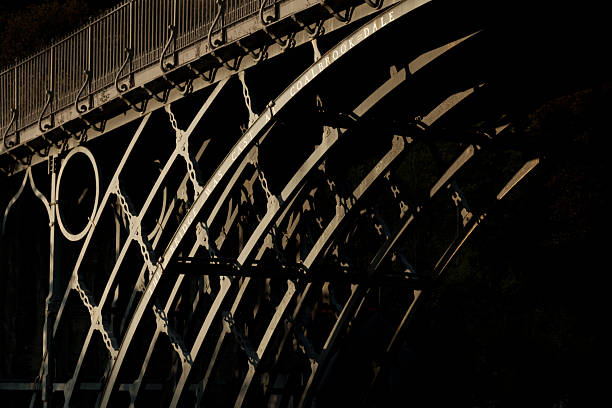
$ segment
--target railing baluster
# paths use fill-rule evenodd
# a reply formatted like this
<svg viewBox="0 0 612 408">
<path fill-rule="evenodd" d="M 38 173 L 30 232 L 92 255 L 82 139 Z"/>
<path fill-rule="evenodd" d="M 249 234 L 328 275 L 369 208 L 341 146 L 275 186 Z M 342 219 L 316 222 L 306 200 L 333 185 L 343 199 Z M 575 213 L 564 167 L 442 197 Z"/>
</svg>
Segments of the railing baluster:
<svg viewBox="0 0 612 408">
<path fill-rule="evenodd" d="M 5 130 L 9 123 L 17 131 L 40 120 L 41 106 L 49 102 L 42 116 L 52 115 L 72 105 L 82 86 L 82 98 L 87 100 L 88 109 L 93 109 L 93 93 L 113 84 L 116 74 L 126 60 L 126 49 L 130 54 L 122 78 L 128 77 L 131 84 L 134 72 L 152 64 L 160 59 L 165 45 L 170 66 L 176 67 L 178 62 L 178 51 L 205 38 L 217 11 L 216 0 L 130 0 L 126 0 L 97 19 L 90 19 L 88 24 L 32 58 L 18 63 L 0 74 L 0 130 Z M 218 29 L 222 33 L 230 26 L 247 17 L 257 14 L 262 0 L 225 0 L 225 6 Z M 281 0 L 268 0 L 272 4 L 279 4 Z M 20 90 L 20 83 L 27 87 Z M 18 135 L 10 140 L 19 139 Z"/>
<path fill-rule="evenodd" d="M 96 51 L 96 55 L 99 56 L 99 66 L 95 67 L 97 72 L 99 72 L 99 76 L 103 77 L 107 72 L 107 62 L 109 58 L 109 51 L 111 45 L 106 36 L 107 34 L 107 29 L 108 20 L 112 19 L 112 16 L 99 22 L 95 23 L 91 30 L 92 36 L 92 51 L 91 49 L 92 60 L 93 62 L 93 44 L 97 44 L 100 49 Z M 97 31 L 97 34 L 94 38 L 94 32 Z M 95 31 L 94 28 L 99 28 Z M 92 70 L 94 67 L 92 64 Z M 93 41 L 95 38 L 95 42 Z"/>
<path fill-rule="evenodd" d="M 176 67 L 178 60 L 177 62 L 176 47 L 176 43 L 178 30 L 177 11 L 177 1 L 179 0 L 174 0 L 173 2 L 172 19 L 171 23 L 173 32 L 173 42 L 172 46 L 173 58 L 173 63 Z"/>
<path fill-rule="evenodd" d="M 141 54 L 141 49 L 143 54 L 145 49 L 142 40 L 142 35 L 139 35 L 147 28 L 143 26 L 142 12 L 146 9 L 142 5 L 142 0 L 133 5 L 134 9 L 134 15 L 135 21 L 133 29 L 133 33 L 135 40 L 135 44 L 134 55 L 138 62 L 134 67 L 135 70 L 139 69 L 142 63 L 142 59 L 137 57 Z"/>
<path fill-rule="evenodd" d="M 131 50 L 131 57 L 129 63 L 129 67 L 130 83 L 132 82 L 133 74 L 133 66 L 134 46 L 135 48 L 134 41 L 134 2 L 135 1 L 131 0 L 129 4 L 129 24 L 128 28 L 129 32 L 128 33 L 129 39 L 127 47 Z"/>
<path fill-rule="evenodd" d="M 86 69 L 89 73 L 91 72 L 92 64 L 92 24 L 91 19 L 88 28 L 87 32 L 88 37 L 87 44 L 87 58 Z"/>
<path fill-rule="evenodd" d="M 152 39 L 153 32 L 152 23 L 153 23 L 152 19 L 146 18 L 149 14 L 150 4 L 147 0 L 142 0 L 145 1 L 145 8 L 141 17 L 141 20 L 146 27 L 146 31 L 140 31 L 143 45 L 143 50 L 152 50 L 150 42 L 151 37 Z M 146 62 L 148 64 L 150 56 L 147 56 Z M 143 33 L 150 33 L 150 35 L 143 35 Z"/>
<path fill-rule="evenodd" d="M 14 100 L 15 120 L 14 124 L 15 128 L 15 143 L 18 143 L 19 116 L 19 99 L 18 95 L 19 83 L 19 66 L 21 65 L 16 65 L 15 69 L 14 80 Z"/>
<path fill-rule="evenodd" d="M 49 89 L 52 94 L 52 99 L 49 108 L 50 109 L 50 113 L 53 117 L 54 113 L 54 109 L 55 103 L 54 99 L 55 95 L 55 76 L 54 72 L 55 60 L 55 46 L 52 46 L 51 51 L 49 68 L 50 84 Z"/>
</svg>

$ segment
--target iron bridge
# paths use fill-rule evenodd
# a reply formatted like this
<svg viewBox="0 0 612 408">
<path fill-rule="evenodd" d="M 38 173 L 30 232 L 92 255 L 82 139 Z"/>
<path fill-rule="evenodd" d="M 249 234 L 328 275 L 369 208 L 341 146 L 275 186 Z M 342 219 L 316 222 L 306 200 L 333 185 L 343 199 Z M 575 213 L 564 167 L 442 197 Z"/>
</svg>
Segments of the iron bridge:
<svg viewBox="0 0 612 408">
<path fill-rule="evenodd" d="M 380 399 L 402 334 L 423 294 L 447 268 L 469 236 L 539 162 L 539 155 L 521 147 L 520 135 L 512 131 L 510 103 L 499 90 L 500 76 L 490 58 L 495 42 L 484 23 L 459 4 L 421 0 L 127 0 L 60 41 L 0 73 L 0 145 L 2 244 L 0 281 L 2 309 L 0 395 L 12 406 L 74 407 L 195 406 L 325 406 L 340 400 L 345 404 Z"/>
</svg>

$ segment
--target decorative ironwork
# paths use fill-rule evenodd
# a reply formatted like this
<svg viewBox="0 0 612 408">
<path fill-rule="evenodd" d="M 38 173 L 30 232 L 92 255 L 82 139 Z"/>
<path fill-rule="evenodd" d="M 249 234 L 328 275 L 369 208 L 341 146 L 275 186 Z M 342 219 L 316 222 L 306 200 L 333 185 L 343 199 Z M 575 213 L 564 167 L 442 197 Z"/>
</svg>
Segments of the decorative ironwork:
<svg viewBox="0 0 612 408">
<path fill-rule="evenodd" d="M 272 32 L 268 28 L 270 24 L 277 20 L 277 15 L 271 16 L 264 16 L 264 9 L 269 0 L 262 0 L 259 12 L 259 19 L 262 25 L 263 29 L 269 37 L 275 41 L 281 48 L 284 51 L 291 47 L 295 45 L 295 42 L 292 35 L 289 35 L 284 41 Z M 275 12 L 276 10 L 277 4 L 274 4 Z"/>
<path fill-rule="evenodd" d="M 344 15 L 342 15 L 331 6 L 326 0 L 322 0 L 322 5 L 339 21 L 343 23 L 349 23 L 351 19 L 351 9 L 347 9 Z M 371 1 L 366 1 L 366 3 L 372 7 L 377 8 L 373 6 Z"/>
<path fill-rule="evenodd" d="M 454 53 L 474 56 L 463 44 L 478 37 L 479 31 L 451 33 L 432 42 L 420 37 L 406 40 L 412 54 L 399 56 L 382 50 L 379 33 L 401 25 L 425 0 L 359 2 L 371 18 L 352 20 L 358 6 L 348 1 L 342 15 L 326 2 L 317 3 L 314 15 L 293 14 L 281 22 L 281 2 L 224 1 L 208 2 L 165 0 L 159 3 L 169 27 L 147 51 L 155 51 L 148 64 L 157 73 L 147 84 L 135 84 L 134 74 L 145 51 L 133 33 L 142 19 L 154 15 L 147 0 L 122 2 L 112 13 L 129 13 L 129 32 L 121 31 L 126 47 L 110 73 L 118 104 L 116 133 L 91 143 L 84 138 L 90 126 L 101 133 L 114 116 L 102 120 L 93 92 L 100 87 L 92 61 L 96 20 L 87 27 L 85 81 L 69 95 L 82 126 L 66 125 L 65 132 L 76 132 L 48 157 L 49 199 L 34 186 L 35 165 L 27 168 L 15 195 L 7 202 L 2 225 L 3 238 L 16 228 L 10 215 L 28 184 L 48 213 L 50 238 L 49 281 L 39 373 L 27 384 L 0 382 L 0 390 L 31 390 L 31 406 L 94 404 L 98 407 L 151 404 L 174 407 L 214 402 L 215 395 L 236 407 L 275 401 L 277 388 L 286 387 L 295 406 L 310 406 L 337 361 L 335 356 L 359 324 L 379 287 L 401 288 L 405 295 L 392 316 L 392 328 L 381 333 L 381 354 L 392 353 L 423 292 L 446 268 L 473 231 L 517 183 L 540 162 L 532 156 L 495 196 L 488 193 L 485 207 L 468 206 L 469 189 L 462 190 L 459 176 L 490 149 L 508 124 L 493 113 L 474 112 L 468 129 L 453 116 L 470 102 L 483 103 L 480 91 L 489 85 L 481 78 L 468 77 L 429 93 L 430 75 L 454 73 Z M 416 221 L 432 214 L 439 218 L 443 251 L 436 247 L 432 265 L 410 251 L 410 232 L 419 228 Z M 93 195 L 92 209 L 81 206 L 69 214 L 63 194 L 71 162 L 79 156 L 93 171 L 92 183 L 78 192 L 79 203 Z M 290 49 L 299 41 L 311 41 L 314 58 L 308 62 L 286 58 L 248 71 L 248 87 L 242 57 L 255 63 Z M 231 44 L 228 26 L 250 16 L 260 19 L 263 41 L 256 46 L 242 37 Z M 41 133 L 52 130 L 61 87 L 53 82 L 37 124 Z M 179 66 L 178 49 L 188 44 L 186 26 L 207 50 L 206 58 Z M 334 17 L 351 27 L 343 39 L 317 42 Z M 287 87 L 278 93 L 266 76 L 268 71 L 288 73 Z M 32 149 L 37 144 L 11 145 L 7 137 L 17 118 L 16 110 L 2 137 L 6 149 Z M 455 125 L 463 132 L 481 133 L 478 140 L 446 137 Z M 65 223 L 79 217 L 87 220 L 80 232 L 71 232 Z M 419 169 L 401 167 L 417 156 L 425 162 Z M 355 74 L 354 60 L 359 59 L 369 76 Z M 119 116 L 130 116 L 139 126 L 129 127 Z M 186 10 L 193 10 L 197 23 L 186 20 Z M 195 81 L 205 82 L 204 91 L 193 91 Z M 379 379 L 377 370 L 368 379 L 372 388 Z M 70 355 L 59 345 L 67 339 Z M 266 7 L 274 7 L 274 15 L 265 15 Z M 48 112 L 52 123 L 42 124 Z M 422 88 L 412 86 L 423 79 Z"/>
<path fill-rule="evenodd" d="M 43 125 L 42 122 L 43 119 L 47 110 L 51 105 L 53 98 L 53 91 L 48 89 L 47 94 L 47 99 L 39 117 L 38 124 L 39 130 L 43 133 L 52 128 L 53 126 L 53 121 L 51 118 L 51 123 L 48 123 Z"/>
<path fill-rule="evenodd" d="M 215 49 L 221 45 L 225 42 L 224 25 L 222 18 L 225 7 L 225 0 L 216 0 L 217 10 L 215 16 L 211 25 L 210 26 L 207 37 L 209 46 L 211 50 Z M 221 38 L 213 39 L 212 37 L 214 28 L 218 24 L 220 24 L 220 30 Z"/>
<path fill-rule="evenodd" d="M 282 7 L 291 0 L 277 0 L 271 5 L 275 11 L 274 16 L 263 17 L 267 21 L 273 18 L 273 22 L 260 27 L 275 41 L 272 45 L 257 36 L 230 38 L 232 46 L 219 53 L 215 48 L 221 45 L 209 30 L 221 25 L 221 36 L 249 18 L 256 19 L 266 2 L 251 0 L 244 2 L 226 1 L 215 9 L 212 2 L 162 0 L 155 8 L 150 0 L 127 0 L 98 18 L 92 18 L 88 24 L 30 59 L 18 63 L 10 69 L 0 73 L 2 107 L 6 112 L 0 112 L 0 128 L 3 132 L 4 148 L 0 155 L 12 159 L 12 170 L 21 171 L 30 163 L 40 163 L 49 153 L 58 154 L 68 145 L 80 142 L 86 135 L 87 128 L 93 128 L 99 134 L 87 135 L 90 139 L 109 131 L 106 121 L 116 116 L 116 104 L 110 110 L 103 107 L 115 98 L 121 99 L 124 106 L 141 114 L 154 110 L 158 106 L 147 106 L 149 98 L 164 104 L 173 88 L 180 92 L 173 100 L 215 81 L 220 67 L 216 64 L 200 66 L 201 56 L 211 55 L 227 70 L 223 75 L 245 68 L 242 58 L 247 54 L 253 58 L 248 64 L 255 64 L 302 41 L 321 35 L 325 30 L 326 19 L 319 15 L 315 23 L 303 24 L 292 7 L 288 13 Z M 160 67 L 159 74 L 170 87 L 155 85 L 155 90 L 149 90 L 150 68 L 156 61 Z M 29 77 L 33 74 L 50 87 L 39 92 L 39 87 L 18 87 L 18 81 Z M 30 146 L 29 141 L 33 137 L 46 139 L 45 133 L 50 133 L 48 146 L 42 149 Z M 45 124 L 41 119 L 40 107 L 27 101 L 40 101 L 40 105 L 46 105 L 48 88 L 53 92 L 52 100 L 43 109 L 42 117 L 48 114 L 50 120 Z M 290 30 L 280 29 L 285 39 L 275 36 L 277 25 L 288 19 L 294 20 Z M 377 12 L 365 4 L 366 8 L 353 7 L 362 17 Z M 207 39 L 214 43 L 201 55 L 198 44 Z M 23 132 L 26 138 L 22 148 L 9 153 L 9 147 L 20 145 L 19 135 Z M 8 120 L 9 98 L 14 99 L 12 120 Z M 304 5 L 303 15 L 319 7 L 309 3 Z M 301 29 L 309 33 L 309 38 L 294 37 Z M 194 75 L 184 78 L 182 69 L 188 69 Z M 143 89 L 148 97 L 144 97 L 137 89 Z M 12 130 L 16 134 L 12 141 L 9 135 Z M 201 77 L 205 84 L 193 82 Z M 121 80 L 127 70 L 127 82 Z M 181 69 L 181 75 L 176 75 L 176 69 Z M 134 76 L 139 73 L 148 72 L 143 76 Z M 66 136 L 74 140 L 66 142 Z M 138 116 L 130 116 L 131 121 Z"/>
</svg>

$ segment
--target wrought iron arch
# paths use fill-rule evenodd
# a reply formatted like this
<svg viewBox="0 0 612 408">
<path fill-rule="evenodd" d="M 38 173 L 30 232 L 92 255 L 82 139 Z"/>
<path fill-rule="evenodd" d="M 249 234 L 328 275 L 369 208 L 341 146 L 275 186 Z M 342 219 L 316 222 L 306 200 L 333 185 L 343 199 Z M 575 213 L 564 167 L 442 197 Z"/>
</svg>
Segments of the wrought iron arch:
<svg viewBox="0 0 612 408">
<path fill-rule="evenodd" d="M 390 353 L 428 282 L 443 272 L 463 244 L 499 200 L 539 162 L 531 159 L 486 203 L 490 206 L 479 211 L 469 206 L 458 177 L 485 149 L 494 149 L 508 123 L 488 113 L 471 112 L 486 124 L 475 130 L 444 128 L 463 107 L 479 99 L 487 80 L 470 80 L 440 91 L 426 103 L 418 100 L 426 91 L 417 89 L 412 100 L 411 85 L 434 80 L 439 64 L 447 74 L 455 68 L 444 59 L 481 36 L 480 31 L 469 31 L 435 44 L 423 40 L 416 56 L 400 63 L 378 47 L 377 38 L 426 2 L 405 0 L 386 7 L 382 1 L 366 3 L 380 12 L 321 54 L 314 39 L 315 60 L 258 114 L 252 108 L 247 78 L 252 88 L 251 71 L 244 71 L 177 101 L 163 100 L 164 112 L 144 113 L 125 147 L 111 149 L 118 162 L 113 173 L 106 181 L 98 173 L 93 154 L 84 146 L 71 150 L 65 160 L 80 152 L 92 160 L 96 181 L 96 200 L 88 225 L 78 234 L 69 234 L 57 219 L 66 239 L 79 243 L 57 312 L 49 321 L 49 343 L 57 340 L 76 297 L 90 320 L 78 326 L 84 333 L 66 379 L 60 384 L 41 384 L 45 404 L 53 393 L 62 393 L 64 407 L 87 403 L 101 407 L 127 405 L 131 407 L 154 401 L 170 406 L 201 405 L 211 395 L 228 349 L 232 349 L 236 373 L 229 374 L 222 401 L 239 406 L 274 403 L 280 386 L 298 407 L 311 405 L 335 364 L 335 355 L 379 285 L 405 285 L 405 302 L 394 314 L 394 331 L 384 334 L 384 353 Z M 401 246 L 419 219 L 438 210 L 432 202 L 452 206 L 449 217 L 457 221 L 453 241 L 436 253 L 437 262 L 429 268 L 413 265 Z M 369 46 L 372 60 L 363 66 L 379 70 L 367 81 L 357 82 L 344 104 L 352 107 L 344 113 L 318 93 L 342 94 L 342 87 L 325 86 L 331 74 L 350 76 L 354 68 L 344 58 Z M 319 130 L 307 151 L 285 152 L 294 162 L 287 168 L 276 168 L 283 177 L 271 177 L 265 152 L 290 143 L 278 135 L 307 125 Z M 406 194 L 400 169 L 416 144 L 429 152 L 436 177 L 423 177 L 423 189 Z M 107 238 L 109 218 L 114 222 L 115 255 L 100 270 L 104 283 L 88 289 L 87 275 L 98 240 Z M 225 129 L 218 124 L 224 96 L 241 91 L 245 106 Z M 147 145 L 160 156 L 160 170 L 135 190 L 126 179 L 139 179 L 138 161 L 158 158 L 147 153 Z M 54 169 L 56 156 L 50 155 L 51 203 L 38 194 L 48 210 L 51 223 L 60 213 L 51 209 L 56 202 L 63 170 Z M 290 376 L 278 368 L 297 355 L 305 381 L 289 391 Z M 307 323 L 309 312 L 326 309 L 329 327 L 322 324 L 315 343 Z M 388 106 L 411 100 L 406 118 L 395 119 Z M 158 357 L 156 351 L 164 348 L 165 378 L 152 379 Z M 35 190 L 29 167 L 18 193 L 6 209 L 5 218 L 29 179 Z M 163 64 L 165 48 L 159 60 L 164 75 L 173 76 L 174 65 Z M 200 107 L 183 128 L 189 109 L 181 110 L 188 103 Z M 95 371 L 87 366 L 90 357 L 101 362 Z M 362 251 L 359 261 L 350 260 L 349 251 Z M 436 143 L 448 143 L 448 151 L 439 152 Z M 40 373 L 49 373 L 46 355 Z M 455 137 L 448 135 L 455 130 L 470 134 Z M 348 25 L 351 14 L 348 10 L 341 20 Z M 106 188 L 98 203 L 98 185 Z M 162 197 L 160 213 L 154 199 Z M 88 382 L 93 373 L 98 376 L 98 382 Z M 236 133 L 246 120 L 245 132 Z M 349 157 L 355 151 L 364 159 Z M 302 117 L 294 113 L 305 106 Z M 391 73 L 381 77 L 382 67 Z"/>
</svg>

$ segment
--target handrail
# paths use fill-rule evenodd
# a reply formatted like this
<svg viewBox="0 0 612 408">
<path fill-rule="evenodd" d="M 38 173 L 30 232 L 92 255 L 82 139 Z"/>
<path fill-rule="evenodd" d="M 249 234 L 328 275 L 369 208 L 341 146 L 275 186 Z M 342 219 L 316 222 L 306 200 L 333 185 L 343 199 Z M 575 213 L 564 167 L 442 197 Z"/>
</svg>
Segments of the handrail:
<svg viewBox="0 0 612 408">
<path fill-rule="evenodd" d="M 93 107 L 78 104 L 83 99 L 90 100 L 93 93 L 105 88 L 115 86 L 122 92 L 126 92 L 128 85 L 118 83 L 129 63 L 128 77 L 136 71 L 161 63 L 161 70 L 172 69 L 174 64 L 163 62 L 171 43 L 173 54 L 208 37 L 213 26 L 222 33 L 228 26 L 258 14 L 263 6 L 288 0 L 224 0 L 222 19 L 218 14 L 217 0 L 125 0 L 116 6 L 43 49 L 0 72 L 0 132 L 8 150 L 10 134 L 17 134 L 20 130 L 38 123 L 45 131 L 50 127 L 40 125 L 42 116 L 53 118 L 54 114 L 71 106 L 80 114 Z M 18 88 L 16 78 L 22 86 Z M 16 111 L 20 113 L 16 122 Z"/>
</svg>

